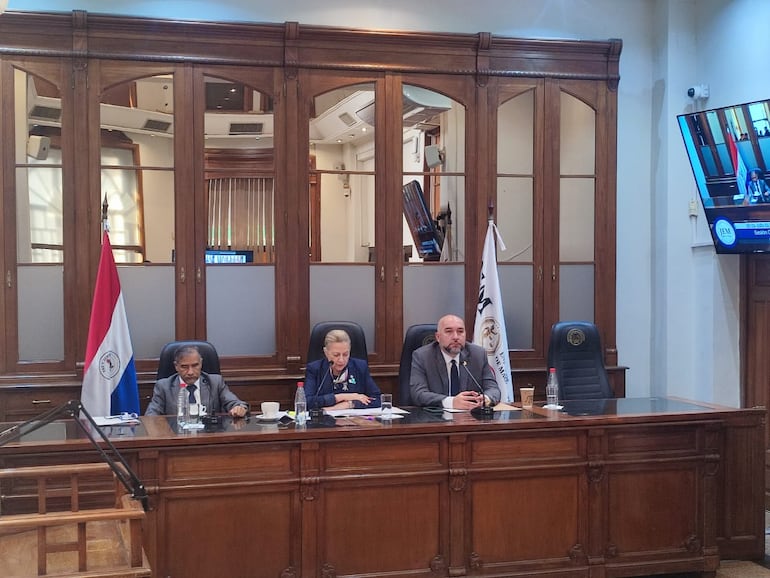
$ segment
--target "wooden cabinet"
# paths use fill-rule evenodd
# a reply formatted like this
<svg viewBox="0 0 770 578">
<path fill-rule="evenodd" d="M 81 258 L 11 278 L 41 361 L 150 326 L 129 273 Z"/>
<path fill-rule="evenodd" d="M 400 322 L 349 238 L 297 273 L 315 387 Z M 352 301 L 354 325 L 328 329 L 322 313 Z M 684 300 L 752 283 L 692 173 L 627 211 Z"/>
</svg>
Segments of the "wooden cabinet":
<svg viewBox="0 0 770 578">
<path fill-rule="evenodd" d="M 490 204 L 509 248 L 498 257 L 503 294 L 516 297 L 505 305 L 512 365 L 526 383 L 544 373 L 548 334 L 553 321 L 571 316 L 595 321 L 601 330 L 607 366 L 617 365 L 615 338 L 615 227 L 616 107 L 621 41 L 524 40 L 481 34 L 439 34 L 336 29 L 297 24 L 203 23 L 138 19 L 75 11 L 71 14 L 6 13 L 0 21 L 3 51 L 0 61 L 0 152 L 0 182 L 5 194 L 0 264 L 8 279 L 0 300 L 0 376 L 43 384 L 52 376 L 77 381 L 84 354 L 99 251 L 101 192 L 120 189 L 126 214 L 116 216 L 114 240 L 138 373 L 151 375 L 161 344 L 175 339 L 207 338 L 217 345 L 225 376 L 246 376 L 242 383 L 291 382 L 302 369 L 312 323 L 345 316 L 364 325 L 372 370 L 394 381 L 406 326 L 435 320 L 448 311 L 461 313 L 472 328 L 478 297 L 481 254 Z M 451 213 L 451 262 L 403 261 L 410 234 L 404 227 L 403 184 L 419 181 L 433 219 Z M 249 242 L 251 262 L 226 265 L 207 262 L 210 251 Z M 27 137 L 51 139 L 49 158 L 31 164 L 24 151 Z M 31 182 L 56 182 L 42 208 L 29 200 Z M 238 94 L 238 103 L 224 113 L 216 107 L 215 94 Z M 246 189 L 253 200 L 239 206 L 221 187 L 230 187 L 233 199 Z M 30 222 L 57 223 L 49 239 Z M 118 239 L 117 221 L 133 223 L 131 233 Z M 30 219 L 27 212 L 40 209 L 51 219 Z M 438 154 L 442 165 L 427 161 L 426 149 Z M 224 237 L 237 229 L 248 241 Z M 270 397 L 252 392 L 246 398 L 255 401 Z"/>
<path fill-rule="evenodd" d="M 17 387 L 16 386 L 0 387 L 0 421 L 25 421 L 57 407 L 72 399 L 80 399 L 80 386 L 51 386 Z"/>
</svg>

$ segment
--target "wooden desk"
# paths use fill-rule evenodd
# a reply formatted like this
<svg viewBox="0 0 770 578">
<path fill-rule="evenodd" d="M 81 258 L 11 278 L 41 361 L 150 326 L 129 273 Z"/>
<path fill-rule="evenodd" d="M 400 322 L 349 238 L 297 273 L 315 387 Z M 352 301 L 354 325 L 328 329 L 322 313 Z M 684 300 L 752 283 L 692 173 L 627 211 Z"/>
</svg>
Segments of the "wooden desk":
<svg viewBox="0 0 770 578">
<path fill-rule="evenodd" d="M 562 412 L 531 410 L 497 412 L 493 421 L 480 421 L 467 414 L 432 414 L 417 410 L 389 426 L 366 418 L 340 419 L 328 426 L 311 426 L 302 430 L 226 419 L 223 432 L 176 434 L 174 418 L 144 418 L 140 426 L 113 429 L 112 438 L 148 488 L 151 506 L 143 534 L 155 577 L 206 577 L 463 576 L 531 576 L 537 571 L 549 576 L 607 578 L 693 570 L 712 577 L 720 558 L 760 559 L 764 553 L 763 459 L 764 411 L 722 408 L 673 399 L 651 398 L 568 403 Z M 0 447 L 0 467 L 96 460 L 96 455 L 71 424 L 55 424 L 47 439 L 46 427 L 35 433 L 38 439 Z M 24 485 L 3 487 L 3 512 L 25 507 Z"/>
</svg>

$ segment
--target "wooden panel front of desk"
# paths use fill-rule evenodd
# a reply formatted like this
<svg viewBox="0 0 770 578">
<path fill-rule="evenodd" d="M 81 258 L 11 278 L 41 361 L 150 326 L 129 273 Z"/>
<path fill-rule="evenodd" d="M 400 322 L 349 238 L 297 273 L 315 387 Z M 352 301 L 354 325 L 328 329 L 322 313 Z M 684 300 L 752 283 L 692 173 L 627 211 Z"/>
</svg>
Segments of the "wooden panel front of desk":
<svg viewBox="0 0 770 578">
<path fill-rule="evenodd" d="M 760 558 L 763 554 L 762 411 L 735 412 L 686 416 L 584 419 L 570 422 L 543 419 L 488 423 L 468 419 L 463 423 L 402 427 L 356 426 L 299 432 L 290 429 L 272 434 L 212 434 L 183 438 L 171 435 L 123 443 L 123 448 L 150 492 L 152 508 L 145 527 L 146 544 L 155 576 L 181 578 L 235 577 L 452 576 L 524 576 L 617 577 L 696 570 L 712 577 L 720 557 Z M 53 460 L 66 446 L 26 448 L 22 459 Z M 9 446 L 0 451 L 4 467 L 23 456 Z"/>
</svg>

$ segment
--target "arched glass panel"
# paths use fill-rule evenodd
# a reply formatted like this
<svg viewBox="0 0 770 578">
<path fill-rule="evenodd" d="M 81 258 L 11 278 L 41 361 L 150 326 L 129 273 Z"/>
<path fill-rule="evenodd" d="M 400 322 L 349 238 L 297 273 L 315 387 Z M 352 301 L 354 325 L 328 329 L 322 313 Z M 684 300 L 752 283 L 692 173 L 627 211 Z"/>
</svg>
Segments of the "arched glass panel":
<svg viewBox="0 0 770 578">
<path fill-rule="evenodd" d="M 534 90 L 530 89 L 504 102 L 497 109 L 497 225 L 505 244 L 505 251 L 499 246 L 497 251 L 498 269 L 502 295 L 515 295 L 516 299 L 503 299 L 508 344 L 511 349 L 529 349 L 533 348 L 534 265 Z"/>
<path fill-rule="evenodd" d="M 402 96 L 403 136 L 403 244 L 408 263 L 464 261 L 465 205 L 465 107 L 441 93 L 405 83 Z"/>
<path fill-rule="evenodd" d="M 560 103 L 560 164 L 559 259 L 560 263 L 559 288 L 560 303 L 559 318 L 563 320 L 581 320 L 594 321 L 594 285 L 595 194 L 596 178 L 595 171 L 596 112 L 582 101 L 562 91 Z"/>
<path fill-rule="evenodd" d="M 64 358 L 64 315 L 63 272 L 64 250 L 61 130 L 61 101 L 58 88 L 43 79 L 19 69 L 14 69 L 14 89 L 16 196 L 18 331 L 19 361 L 60 360 Z"/>
<path fill-rule="evenodd" d="M 273 99 L 267 94 L 251 86 L 227 78 L 204 76 L 205 104 L 204 118 L 205 142 L 204 160 L 207 216 L 206 265 L 206 302 L 207 338 L 215 344 L 220 355 L 273 355 L 276 350 L 275 323 L 275 306 L 264 306 L 275 302 L 275 230 L 274 215 L 275 191 Z"/>
<path fill-rule="evenodd" d="M 403 138 L 402 159 L 404 171 L 402 193 L 403 218 L 402 241 L 406 265 L 403 272 L 404 284 L 403 326 L 405 331 L 411 324 L 432 323 L 448 312 L 464 316 L 465 206 L 465 106 L 440 92 L 405 83 L 402 90 L 402 119 Z M 431 263 L 452 263 L 455 265 L 434 267 Z"/>
<path fill-rule="evenodd" d="M 337 89 L 317 96 L 314 100 L 314 115 L 310 122 L 311 185 L 310 198 L 310 253 L 312 262 L 349 262 L 366 263 L 372 261 L 375 235 L 374 168 L 375 95 L 374 84 L 366 83 Z"/>
<path fill-rule="evenodd" d="M 174 180 L 174 88 L 172 75 L 155 75 L 130 80 L 107 88 L 100 97 L 101 178 L 102 198 L 107 200 L 111 243 L 120 275 L 135 356 L 139 358 L 156 357 L 165 342 L 173 340 L 175 333 L 174 259 L 175 247 Z M 149 294 L 153 295 L 152 304 L 145 298 Z"/>
<path fill-rule="evenodd" d="M 313 99 L 310 123 L 310 188 L 309 192 L 310 220 L 310 325 L 323 321 L 342 319 L 359 322 L 365 330 L 369 352 L 375 351 L 374 334 L 374 315 L 375 201 L 375 83 L 363 83 L 343 87 L 317 95 Z"/>
</svg>

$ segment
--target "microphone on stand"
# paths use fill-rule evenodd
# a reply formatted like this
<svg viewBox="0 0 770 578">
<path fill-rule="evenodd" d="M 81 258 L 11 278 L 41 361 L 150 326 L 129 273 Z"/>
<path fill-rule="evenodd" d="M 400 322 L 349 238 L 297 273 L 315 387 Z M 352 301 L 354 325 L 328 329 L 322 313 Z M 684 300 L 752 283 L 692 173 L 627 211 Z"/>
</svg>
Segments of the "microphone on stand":
<svg viewBox="0 0 770 578">
<path fill-rule="evenodd" d="M 477 416 L 488 419 L 493 417 L 494 409 L 491 405 L 487 405 L 486 397 L 484 393 L 483 389 L 477 380 L 470 371 L 467 366 L 468 364 L 467 360 L 462 360 L 460 363 L 468 375 L 471 379 L 482 396 L 482 403 L 481 407 L 471 410 L 471 413 Z"/>
<path fill-rule="evenodd" d="M 319 396 L 321 395 L 324 384 L 326 380 L 327 376 L 331 376 L 331 365 L 329 365 L 328 371 L 324 373 L 324 375 L 316 391 L 315 400 L 314 406 L 309 409 L 309 416 L 311 420 L 317 420 L 317 424 L 324 413 L 322 408 L 320 405 L 320 400 Z"/>
</svg>

